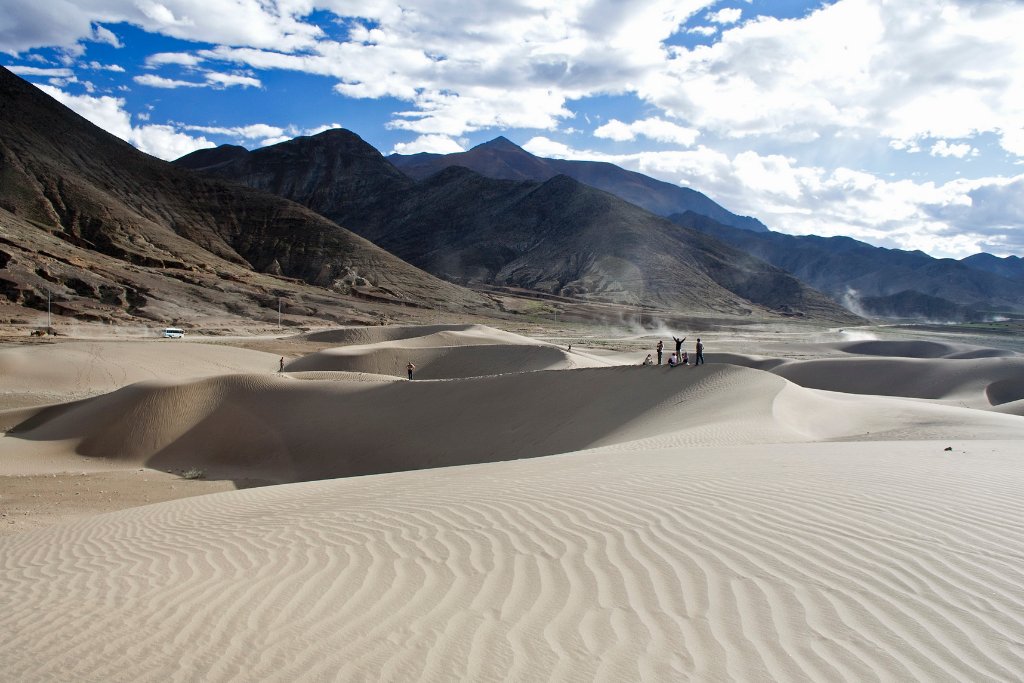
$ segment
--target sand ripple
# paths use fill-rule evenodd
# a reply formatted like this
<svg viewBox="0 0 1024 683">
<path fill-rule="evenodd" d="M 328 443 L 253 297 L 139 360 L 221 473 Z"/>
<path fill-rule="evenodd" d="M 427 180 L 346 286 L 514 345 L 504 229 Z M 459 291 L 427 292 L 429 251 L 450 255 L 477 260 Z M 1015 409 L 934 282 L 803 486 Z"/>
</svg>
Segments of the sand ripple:
<svg viewBox="0 0 1024 683">
<path fill-rule="evenodd" d="M 1024 483 L 1012 444 L 985 441 L 951 455 L 930 444 L 832 444 L 826 454 L 816 445 L 602 453 L 295 485 L 211 495 L 95 517 L 79 523 L 1 539 L 0 657 L 10 680 L 626 680 L 1014 680 L 1024 668 L 1024 506 L 1018 493 Z"/>
</svg>

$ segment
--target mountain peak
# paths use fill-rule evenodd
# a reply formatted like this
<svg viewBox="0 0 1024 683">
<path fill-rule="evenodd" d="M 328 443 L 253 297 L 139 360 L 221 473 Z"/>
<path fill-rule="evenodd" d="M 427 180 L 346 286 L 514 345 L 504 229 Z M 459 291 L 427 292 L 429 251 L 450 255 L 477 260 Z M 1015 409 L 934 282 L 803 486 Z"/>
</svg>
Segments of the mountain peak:
<svg viewBox="0 0 1024 683">
<path fill-rule="evenodd" d="M 509 151 L 526 152 L 522 148 L 503 136 L 499 136 L 489 141 L 478 145 L 474 149 L 480 148 L 503 151 Z"/>
</svg>

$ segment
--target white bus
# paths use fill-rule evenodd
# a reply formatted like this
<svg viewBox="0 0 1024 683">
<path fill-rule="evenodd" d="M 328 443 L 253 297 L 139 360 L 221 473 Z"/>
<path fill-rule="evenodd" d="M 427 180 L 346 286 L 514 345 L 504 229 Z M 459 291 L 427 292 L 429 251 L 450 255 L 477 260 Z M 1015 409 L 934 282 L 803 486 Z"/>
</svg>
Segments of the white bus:
<svg viewBox="0 0 1024 683">
<path fill-rule="evenodd" d="M 183 338 L 184 334 L 184 330 L 178 328 L 174 328 L 170 327 L 163 330 L 163 338 Z"/>
</svg>

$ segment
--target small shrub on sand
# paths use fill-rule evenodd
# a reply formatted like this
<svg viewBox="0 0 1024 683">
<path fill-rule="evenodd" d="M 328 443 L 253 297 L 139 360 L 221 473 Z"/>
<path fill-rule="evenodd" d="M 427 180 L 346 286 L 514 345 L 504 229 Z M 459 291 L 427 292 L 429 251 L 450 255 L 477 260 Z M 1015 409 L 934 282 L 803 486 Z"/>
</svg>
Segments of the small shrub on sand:
<svg viewBox="0 0 1024 683">
<path fill-rule="evenodd" d="M 183 478 L 192 480 L 197 479 L 201 479 L 205 477 L 205 472 L 201 469 L 194 467 L 190 469 L 183 472 L 182 475 Z"/>
</svg>

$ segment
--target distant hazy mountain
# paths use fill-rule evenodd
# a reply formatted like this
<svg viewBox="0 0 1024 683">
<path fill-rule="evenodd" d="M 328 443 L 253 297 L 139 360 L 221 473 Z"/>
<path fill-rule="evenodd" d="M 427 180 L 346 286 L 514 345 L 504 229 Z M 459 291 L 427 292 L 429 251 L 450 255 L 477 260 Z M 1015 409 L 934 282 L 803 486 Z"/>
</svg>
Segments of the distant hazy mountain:
<svg viewBox="0 0 1024 683">
<path fill-rule="evenodd" d="M 757 232 L 767 231 L 766 227 L 756 219 L 731 213 L 700 192 L 668 183 L 604 162 L 550 159 L 535 156 L 503 137 L 499 137 L 491 141 L 477 146 L 466 152 L 443 155 L 424 153 L 409 155 L 392 155 L 387 158 L 398 168 L 415 179 L 423 179 L 445 168 L 456 166 L 469 168 L 487 177 L 499 179 L 545 181 L 557 175 L 566 175 L 592 187 L 606 191 L 658 215 L 665 216 L 689 211 L 708 216 L 723 224 Z"/>
<path fill-rule="evenodd" d="M 225 155 L 214 150 L 195 153 L 175 163 L 238 181 L 299 201 L 418 266 L 452 281 L 527 288 L 586 300 L 657 306 L 683 311 L 740 313 L 758 308 L 835 320 L 852 319 L 850 313 L 783 271 L 697 232 L 683 231 L 664 218 L 561 174 L 540 182 L 489 178 L 463 167 L 451 167 L 415 183 L 352 132 L 335 130 L 270 146 L 224 162 Z"/>
<path fill-rule="evenodd" d="M 1024 281 L 1024 258 L 1016 256 L 1010 256 L 1001 258 L 987 253 L 980 253 L 961 259 L 961 262 L 974 269 L 981 270 L 1014 280 Z"/>
<path fill-rule="evenodd" d="M 350 291 L 413 302 L 483 305 L 486 301 L 478 295 L 428 275 L 297 203 L 224 181 L 203 177 L 150 157 L 78 116 L 28 83 L 0 67 L 0 290 L 11 303 L 43 309 L 48 291 L 67 314 L 101 319 L 129 316 L 165 319 L 203 311 L 246 316 L 278 304 L 274 287 L 322 298 Z M 238 150 L 220 150 L 222 161 Z"/>
<path fill-rule="evenodd" d="M 670 217 L 676 224 L 708 234 L 781 268 L 852 308 L 870 315 L 954 319 L 1008 311 L 1024 311 L 1024 284 L 979 268 L 975 264 L 993 264 L 992 258 L 1007 266 L 1006 271 L 1011 272 L 1016 261 L 998 259 L 989 255 L 978 255 L 961 261 L 934 258 L 922 252 L 880 248 L 846 237 L 793 236 L 773 232 L 756 234 L 727 226 L 693 212 Z"/>
</svg>

